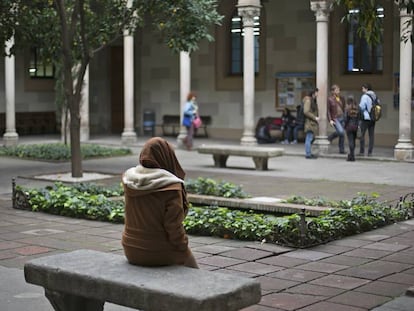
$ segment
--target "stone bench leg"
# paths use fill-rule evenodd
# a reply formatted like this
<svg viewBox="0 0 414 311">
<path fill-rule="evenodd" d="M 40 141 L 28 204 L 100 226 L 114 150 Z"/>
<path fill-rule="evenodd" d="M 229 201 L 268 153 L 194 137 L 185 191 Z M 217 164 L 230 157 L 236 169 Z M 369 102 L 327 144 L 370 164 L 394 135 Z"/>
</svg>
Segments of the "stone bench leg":
<svg viewBox="0 0 414 311">
<path fill-rule="evenodd" d="M 213 154 L 214 163 L 215 167 L 225 168 L 226 166 L 226 162 L 228 158 L 228 155 L 225 155 Z"/>
<path fill-rule="evenodd" d="M 104 302 L 96 300 L 64 293 L 62 292 L 52 291 L 45 288 L 45 295 L 53 306 L 54 310 L 59 311 L 104 311 Z"/>
<path fill-rule="evenodd" d="M 254 160 L 256 170 L 267 170 L 268 168 L 268 158 L 266 157 L 253 157 L 253 162 Z"/>
</svg>

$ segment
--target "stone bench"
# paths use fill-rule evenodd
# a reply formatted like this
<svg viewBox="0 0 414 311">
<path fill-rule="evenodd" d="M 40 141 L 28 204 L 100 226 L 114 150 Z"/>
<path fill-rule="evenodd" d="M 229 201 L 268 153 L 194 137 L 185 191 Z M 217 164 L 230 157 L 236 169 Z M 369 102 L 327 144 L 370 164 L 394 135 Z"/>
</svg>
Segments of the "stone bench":
<svg viewBox="0 0 414 311">
<path fill-rule="evenodd" d="M 213 154 L 214 166 L 223 168 L 226 167 L 226 161 L 230 155 L 235 156 L 245 157 L 249 157 L 253 158 L 256 170 L 268 170 L 268 159 L 272 157 L 276 157 L 284 155 L 284 149 L 282 148 L 263 147 L 255 146 L 226 145 L 202 145 L 197 148 L 198 152 L 202 154 Z"/>
<path fill-rule="evenodd" d="M 89 250 L 76 250 L 76 251 L 39 258 L 27 262 L 24 267 L 24 274 L 27 282 L 44 287 L 46 296 L 56 310 L 65 311 L 102 311 L 105 301 L 127 307 L 148 311 L 196 311 L 239 310 L 245 307 L 258 303 L 261 298 L 260 283 L 256 280 L 233 275 L 178 266 L 156 267 L 142 267 L 129 264 L 124 256 L 110 253 L 106 253 Z"/>
<path fill-rule="evenodd" d="M 180 120 L 180 116 L 178 115 L 163 115 L 162 120 L 162 124 L 158 125 L 161 126 L 163 136 L 177 136 L 179 133 L 181 127 Z M 212 124 L 212 117 L 210 116 L 200 116 L 201 120 L 202 120 L 202 124 L 200 128 L 196 129 L 194 135 L 200 137 L 208 137 L 207 127 Z M 201 130 L 203 130 L 203 133 L 201 133 Z"/>
</svg>

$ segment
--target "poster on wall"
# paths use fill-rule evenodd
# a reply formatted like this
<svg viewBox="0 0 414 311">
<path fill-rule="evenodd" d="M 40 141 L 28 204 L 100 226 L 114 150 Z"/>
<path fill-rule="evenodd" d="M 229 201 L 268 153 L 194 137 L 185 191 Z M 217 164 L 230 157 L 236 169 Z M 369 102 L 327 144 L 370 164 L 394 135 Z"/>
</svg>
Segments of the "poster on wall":
<svg viewBox="0 0 414 311">
<path fill-rule="evenodd" d="M 275 74 L 276 83 L 275 90 L 276 88 L 275 105 L 276 110 L 281 110 L 286 107 L 292 110 L 296 110 L 296 106 L 300 105 L 302 99 L 307 93 L 315 88 L 315 74 L 310 72 L 281 72 Z"/>
</svg>

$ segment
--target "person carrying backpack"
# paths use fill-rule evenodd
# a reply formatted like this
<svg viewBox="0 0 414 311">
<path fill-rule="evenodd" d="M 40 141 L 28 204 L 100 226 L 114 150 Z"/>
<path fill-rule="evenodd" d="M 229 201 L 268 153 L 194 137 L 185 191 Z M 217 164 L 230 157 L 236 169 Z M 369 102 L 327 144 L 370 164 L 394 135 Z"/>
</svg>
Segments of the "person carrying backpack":
<svg viewBox="0 0 414 311">
<path fill-rule="evenodd" d="M 377 96 L 369 83 L 367 83 L 362 85 L 362 91 L 363 93 L 361 97 L 359 105 L 361 116 L 361 128 L 360 147 L 360 151 L 359 155 L 365 155 L 365 134 L 368 130 L 369 145 L 368 143 L 368 156 L 372 156 L 373 149 L 374 143 L 375 121 L 371 119 L 371 109 L 374 104 L 374 102 L 377 98 Z"/>
</svg>

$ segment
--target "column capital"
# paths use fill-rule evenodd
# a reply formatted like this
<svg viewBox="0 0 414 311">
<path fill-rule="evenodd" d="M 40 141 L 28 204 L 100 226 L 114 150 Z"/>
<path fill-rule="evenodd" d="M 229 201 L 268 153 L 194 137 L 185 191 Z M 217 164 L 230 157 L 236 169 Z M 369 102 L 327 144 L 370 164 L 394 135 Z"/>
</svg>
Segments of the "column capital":
<svg viewBox="0 0 414 311">
<path fill-rule="evenodd" d="M 400 7 L 399 12 L 400 10 L 400 18 L 404 18 L 404 17 L 408 18 L 412 18 L 414 16 L 413 12 L 408 13 L 408 11 L 406 7 Z"/>
<path fill-rule="evenodd" d="M 311 0 L 310 2 L 310 6 L 311 10 L 315 12 L 316 20 L 317 21 L 321 21 L 328 22 L 328 20 L 330 13 L 333 9 L 333 1 L 331 0 Z"/>
<path fill-rule="evenodd" d="M 254 17 L 259 16 L 260 16 L 260 8 L 261 10 L 260 0 L 239 0 L 237 5 L 238 11 L 238 15 L 242 17 L 243 25 L 245 27 L 253 27 L 254 25 Z"/>
</svg>

